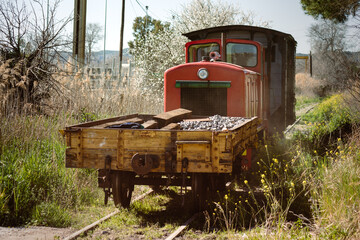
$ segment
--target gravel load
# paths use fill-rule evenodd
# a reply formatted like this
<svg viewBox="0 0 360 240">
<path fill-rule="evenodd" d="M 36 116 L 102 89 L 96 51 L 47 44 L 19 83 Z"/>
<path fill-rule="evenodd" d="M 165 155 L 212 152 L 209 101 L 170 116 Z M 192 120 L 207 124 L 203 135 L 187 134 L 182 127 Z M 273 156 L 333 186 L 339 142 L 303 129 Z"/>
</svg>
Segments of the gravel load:
<svg viewBox="0 0 360 240">
<path fill-rule="evenodd" d="M 179 123 L 181 127 L 181 129 L 186 130 L 201 130 L 220 131 L 224 131 L 232 128 L 244 122 L 247 119 L 240 117 L 224 117 L 219 115 L 216 115 L 209 117 L 209 120 L 200 120 L 202 121 L 190 120 L 192 121 L 187 120 L 180 122 Z"/>
</svg>

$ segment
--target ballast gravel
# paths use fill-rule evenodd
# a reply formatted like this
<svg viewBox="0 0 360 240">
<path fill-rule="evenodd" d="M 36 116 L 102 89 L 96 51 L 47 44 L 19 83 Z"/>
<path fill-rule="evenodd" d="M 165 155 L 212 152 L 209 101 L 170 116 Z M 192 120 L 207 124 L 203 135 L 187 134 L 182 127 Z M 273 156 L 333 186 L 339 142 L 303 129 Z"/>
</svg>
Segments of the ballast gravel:
<svg viewBox="0 0 360 240">
<path fill-rule="evenodd" d="M 244 122 L 245 122 L 246 119 L 241 117 L 226 117 L 218 115 L 214 115 L 214 116 L 209 117 L 209 121 L 195 121 L 197 120 L 191 121 L 187 120 L 180 122 L 179 123 L 181 127 L 181 129 L 186 130 L 194 130 L 192 131 L 199 130 L 221 131 L 223 131 L 228 130 Z"/>
</svg>

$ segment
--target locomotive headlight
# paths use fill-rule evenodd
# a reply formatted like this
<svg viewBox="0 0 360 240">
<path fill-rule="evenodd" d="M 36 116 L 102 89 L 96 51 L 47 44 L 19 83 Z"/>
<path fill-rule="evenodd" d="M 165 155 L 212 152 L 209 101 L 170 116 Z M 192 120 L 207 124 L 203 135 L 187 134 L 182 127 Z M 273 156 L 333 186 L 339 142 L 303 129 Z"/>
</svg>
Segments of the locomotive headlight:
<svg viewBox="0 0 360 240">
<path fill-rule="evenodd" d="M 207 69 L 205 68 L 200 68 L 197 73 L 197 74 L 199 78 L 204 80 L 205 79 L 207 78 L 209 74 Z"/>
</svg>

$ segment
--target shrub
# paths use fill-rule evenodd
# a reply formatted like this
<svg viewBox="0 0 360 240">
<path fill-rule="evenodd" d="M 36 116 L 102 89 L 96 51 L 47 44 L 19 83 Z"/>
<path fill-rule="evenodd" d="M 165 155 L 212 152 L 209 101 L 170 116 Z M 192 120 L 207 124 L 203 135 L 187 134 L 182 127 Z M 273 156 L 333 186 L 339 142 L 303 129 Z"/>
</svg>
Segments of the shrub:
<svg viewBox="0 0 360 240">
<path fill-rule="evenodd" d="M 322 97 L 325 95 L 327 87 L 326 86 L 322 80 L 314 78 L 307 74 L 303 73 L 297 73 L 295 77 L 295 92 L 297 96 L 316 97 Z"/>
<path fill-rule="evenodd" d="M 314 110 L 304 115 L 302 119 L 309 127 L 308 131 L 304 133 L 299 133 L 296 135 L 298 139 L 302 139 L 305 144 L 310 147 L 315 144 L 315 149 L 322 153 L 326 151 L 325 147 L 332 143 L 336 143 L 336 139 L 340 138 L 345 135 L 351 133 L 351 129 L 352 125 L 356 123 L 360 119 L 355 113 L 351 112 L 345 103 L 343 95 L 338 94 L 332 96 L 316 106 Z"/>
</svg>

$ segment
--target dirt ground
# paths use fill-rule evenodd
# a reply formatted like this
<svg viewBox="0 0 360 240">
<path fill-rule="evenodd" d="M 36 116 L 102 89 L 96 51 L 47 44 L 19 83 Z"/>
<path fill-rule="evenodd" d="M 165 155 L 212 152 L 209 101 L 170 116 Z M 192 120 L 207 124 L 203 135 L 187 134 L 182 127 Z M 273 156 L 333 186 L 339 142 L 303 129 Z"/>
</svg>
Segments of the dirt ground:
<svg viewBox="0 0 360 240">
<path fill-rule="evenodd" d="M 62 228 L 40 227 L 20 227 L 14 228 L 0 227 L 0 239 L 3 240 L 43 240 L 58 239 L 62 239 L 76 231 L 76 230 L 69 228 Z"/>
</svg>

